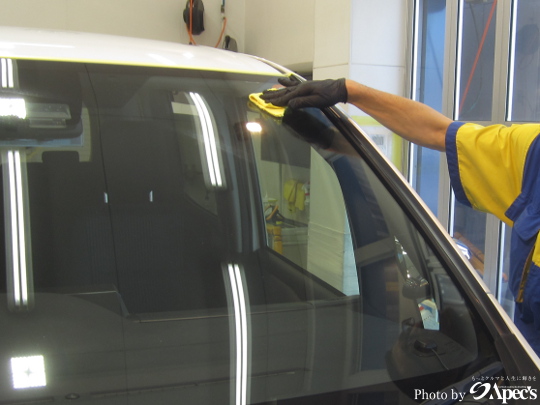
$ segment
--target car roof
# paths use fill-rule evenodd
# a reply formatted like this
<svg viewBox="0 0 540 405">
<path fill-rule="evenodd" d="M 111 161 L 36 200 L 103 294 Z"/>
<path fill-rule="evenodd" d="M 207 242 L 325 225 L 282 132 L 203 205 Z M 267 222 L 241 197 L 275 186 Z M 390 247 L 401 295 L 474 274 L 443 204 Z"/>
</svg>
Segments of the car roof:
<svg viewBox="0 0 540 405">
<path fill-rule="evenodd" d="M 90 33 L 15 27 L 0 27 L 0 58 L 6 58 L 80 62 L 163 67 L 271 75 L 282 75 L 285 70 L 260 58 L 248 55 L 200 45 L 189 45 L 163 41 Z"/>
</svg>

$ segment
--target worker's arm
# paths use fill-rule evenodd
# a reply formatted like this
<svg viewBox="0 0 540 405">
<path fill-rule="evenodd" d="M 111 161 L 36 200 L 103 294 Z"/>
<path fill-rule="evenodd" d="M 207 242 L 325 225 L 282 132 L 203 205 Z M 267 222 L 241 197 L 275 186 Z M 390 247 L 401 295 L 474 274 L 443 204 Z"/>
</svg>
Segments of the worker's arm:
<svg viewBox="0 0 540 405">
<path fill-rule="evenodd" d="M 445 143 L 446 131 L 452 120 L 426 105 L 409 99 L 374 89 L 350 80 L 346 80 L 347 95 L 347 102 L 351 103 L 372 117 L 393 132 L 408 140 L 417 144 L 441 151 L 445 151 Z"/>
<path fill-rule="evenodd" d="M 424 104 L 374 89 L 350 80 L 343 79 L 335 80 L 310 81 L 301 83 L 288 79 L 281 79 L 280 83 L 287 86 L 283 89 L 265 92 L 261 97 L 272 104 L 294 108 L 315 107 L 321 108 L 331 106 L 340 102 L 348 102 L 354 105 L 372 117 L 393 132 L 414 143 L 444 152 L 446 131 L 452 120 Z"/>
</svg>

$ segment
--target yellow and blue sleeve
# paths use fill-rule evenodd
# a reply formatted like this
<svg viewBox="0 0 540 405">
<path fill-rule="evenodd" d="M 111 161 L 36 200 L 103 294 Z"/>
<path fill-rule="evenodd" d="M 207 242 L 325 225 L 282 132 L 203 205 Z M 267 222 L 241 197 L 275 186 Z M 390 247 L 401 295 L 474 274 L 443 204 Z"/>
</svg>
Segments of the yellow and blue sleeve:
<svg viewBox="0 0 540 405">
<path fill-rule="evenodd" d="M 527 153 L 531 144 L 540 132 L 540 125 L 536 124 L 515 125 L 508 127 L 501 125 L 495 125 L 486 127 L 470 123 L 454 122 L 448 128 L 446 138 L 446 152 L 451 181 L 456 197 L 460 202 L 479 210 L 492 213 L 505 222 L 512 226 L 512 220 L 507 217 L 506 212 L 520 194 Z"/>
</svg>

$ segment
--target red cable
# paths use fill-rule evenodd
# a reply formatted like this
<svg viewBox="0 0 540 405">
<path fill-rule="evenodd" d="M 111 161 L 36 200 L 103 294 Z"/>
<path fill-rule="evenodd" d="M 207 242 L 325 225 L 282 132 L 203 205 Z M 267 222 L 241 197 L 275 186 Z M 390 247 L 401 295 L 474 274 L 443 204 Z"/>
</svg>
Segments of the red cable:
<svg viewBox="0 0 540 405">
<path fill-rule="evenodd" d="M 459 113 L 461 113 L 462 108 L 466 99 L 477 65 L 487 34 L 488 30 L 490 26 L 497 2 L 497 0 L 494 0 L 493 4 L 491 8 L 485 28 L 479 46 L 469 77 L 459 108 Z"/>
</svg>

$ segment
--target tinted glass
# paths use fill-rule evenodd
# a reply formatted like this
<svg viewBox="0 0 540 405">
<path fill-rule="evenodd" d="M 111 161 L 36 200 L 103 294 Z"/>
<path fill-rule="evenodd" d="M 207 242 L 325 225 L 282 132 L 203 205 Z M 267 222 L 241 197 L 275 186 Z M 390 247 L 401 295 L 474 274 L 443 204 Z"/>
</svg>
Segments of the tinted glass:
<svg viewBox="0 0 540 405">
<path fill-rule="evenodd" d="M 420 17 L 417 22 L 417 27 L 419 38 L 416 66 L 417 66 L 415 89 L 414 94 L 416 100 L 428 105 L 438 111 L 442 110 L 443 93 L 444 40 L 445 38 L 446 0 L 425 0 L 420 2 Z M 436 216 L 438 212 L 439 178 L 440 164 L 440 152 L 431 149 L 410 144 L 413 149 L 412 160 L 412 168 L 410 174 L 412 185 Z"/>
<path fill-rule="evenodd" d="M 465 1 L 461 3 L 462 33 L 460 47 L 461 54 L 460 59 L 461 63 L 459 67 L 459 93 L 454 118 L 463 121 L 490 121 L 492 106 L 494 60 L 495 44 L 496 1 L 488 2 Z"/>
<path fill-rule="evenodd" d="M 405 404 L 421 400 L 420 393 L 438 392 L 490 364 L 489 375 L 502 372 L 489 337 L 430 246 L 386 187 L 335 126 L 340 123 L 317 110 L 302 110 L 277 119 L 249 103 L 247 95 L 274 86 L 277 78 L 206 72 L 26 61 L 15 61 L 13 86 L 1 89 L 0 98 L 8 101 L 0 117 L 0 143 L 3 175 L 2 260 L 0 279 L 0 403 L 78 399 L 77 403 L 122 404 L 241 404 L 368 403 Z"/>
<path fill-rule="evenodd" d="M 461 3 L 462 11 L 462 34 L 460 46 L 461 53 L 460 62 L 459 92 L 454 117 L 462 121 L 492 121 L 492 106 L 495 42 L 495 29 L 497 13 L 496 7 L 497 1 L 492 2 L 465 2 Z M 466 246 L 471 257 L 471 262 L 480 275 L 484 275 L 484 253 L 486 249 L 486 214 L 472 209 L 459 203 L 454 203 L 452 236 Z"/>
</svg>

